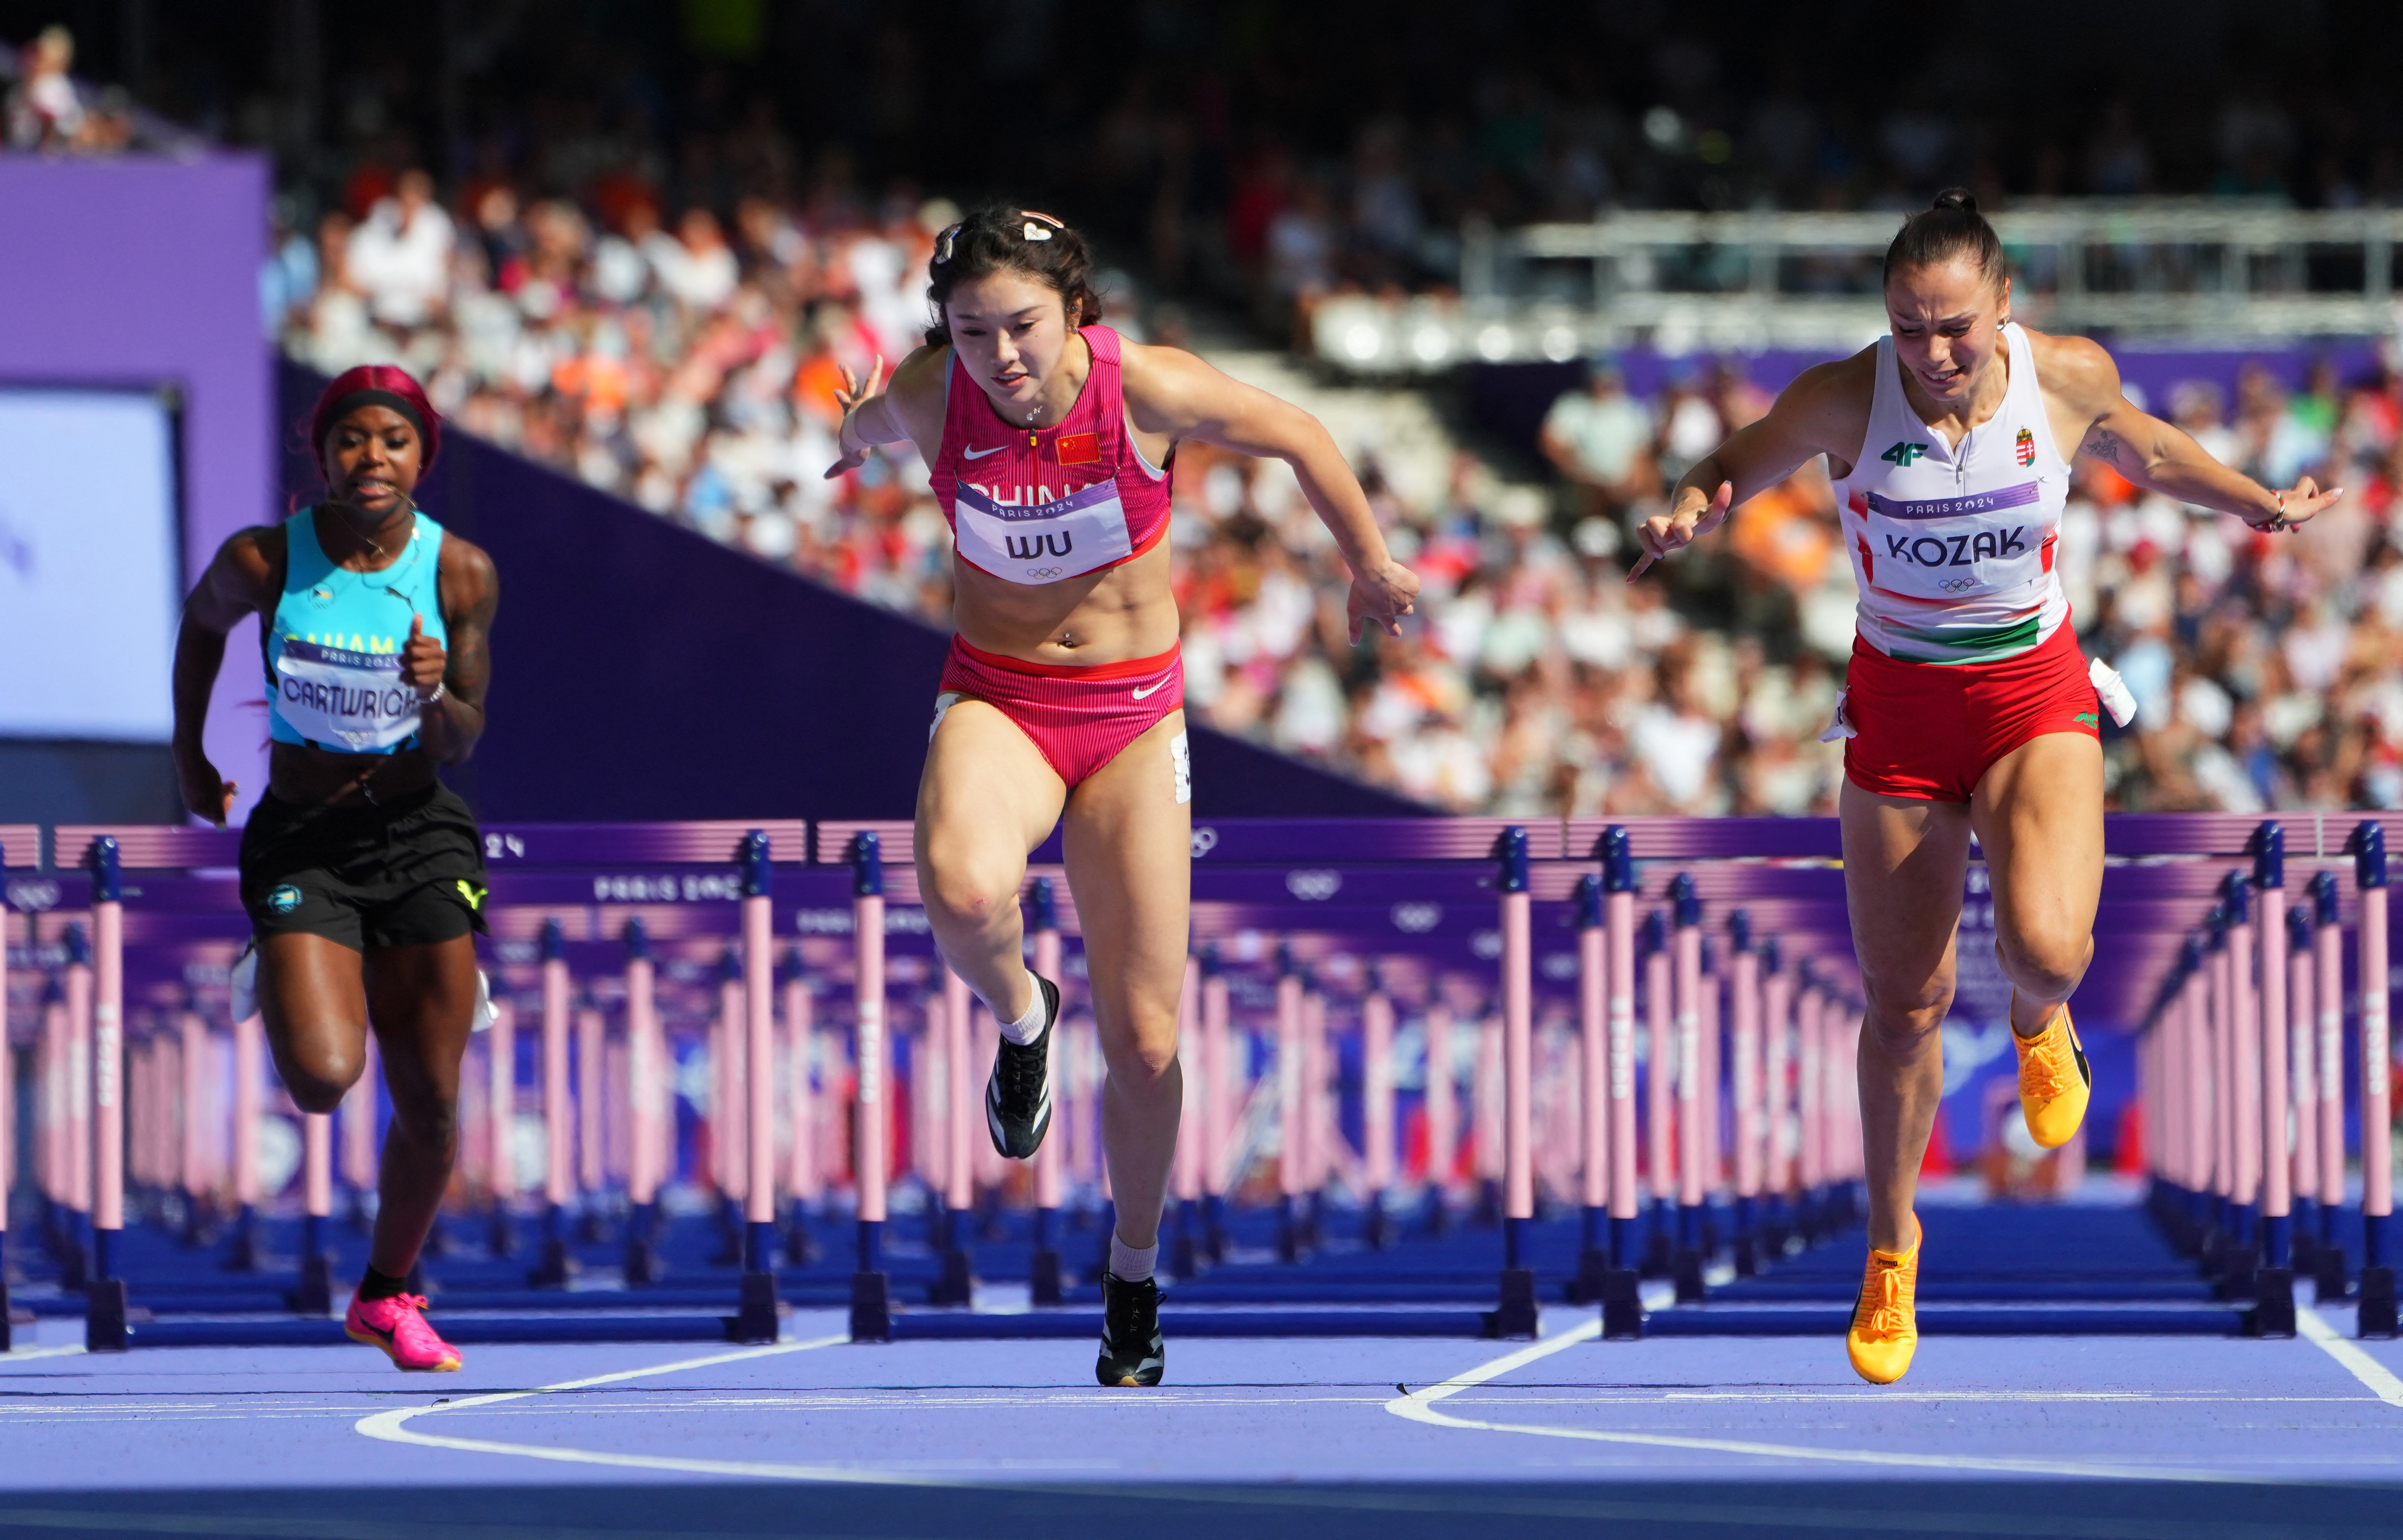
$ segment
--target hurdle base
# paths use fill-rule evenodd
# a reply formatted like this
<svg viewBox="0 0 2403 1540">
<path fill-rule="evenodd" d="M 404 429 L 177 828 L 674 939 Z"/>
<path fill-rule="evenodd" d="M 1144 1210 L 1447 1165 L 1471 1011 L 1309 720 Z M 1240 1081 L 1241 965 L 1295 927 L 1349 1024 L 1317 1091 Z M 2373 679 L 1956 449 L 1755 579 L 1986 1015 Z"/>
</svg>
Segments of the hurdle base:
<svg viewBox="0 0 2403 1540">
<path fill-rule="evenodd" d="M 1676 1302 L 1681 1304 L 1699 1303 L 1705 1300 L 1707 1293 L 1703 1278 L 1703 1253 L 1698 1248 L 1681 1247 L 1674 1255 L 1673 1270 Z"/>
<path fill-rule="evenodd" d="M 259 1239 L 257 1215 L 252 1205 L 244 1204 L 239 1208 L 230 1227 L 223 1267 L 225 1270 L 236 1272 L 253 1272 L 262 1269 L 263 1258 Z"/>
<path fill-rule="evenodd" d="M 780 1307 L 776 1290 L 776 1277 L 772 1271 L 746 1271 L 741 1275 L 738 1312 L 732 1319 L 729 1332 L 733 1340 L 743 1343 L 767 1343 L 778 1340 L 780 1334 Z"/>
<path fill-rule="evenodd" d="M 1382 1194 L 1373 1196 L 1367 1206 L 1362 1233 L 1363 1243 L 1370 1250 L 1381 1251 L 1388 1249 L 1394 1244 L 1396 1237 L 1393 1220 L 1386 1211 Z"/>
<path fill-rule="evenodd" d="M 1030 1273 L 1030 1303 L 1038 1306 L 1055 1306 L 1063 1303 L 1062 1262 L 1059 1252 L 1049 1248 L 1039 1248 L 1033 1253 Z"/>
<path fill-rule="evenodd" d="M 2315 1265 L 2313 1269 L 2316 1300 L 2323 1303 L 2342 1299 L 2350 1294 L 2351 1288 L 2344 1251 L 2340 1246 L 2318 1245 L 2315 1249 Z"/>
<path fill-rule="evenodd" d="M 2394 1269 L 2386 1266 L 2365 1266 L 2359 1274 L 2357 1335 L 2366 1339 L 2393 1339 L 2398 1335 L 2397 1302 Z"/>
<path fill-rule="evenodd" d="M 1640 1293 L 1640 1276 L 1633 1269 L 1608 1269 L 1603 1275 L 1601 1285 L 1602 1334 L 1605 1339 L 1618 1340 L 1639 1339 L 1644 1334 L 1644 1312 Z"/>
<path fill-rule="evenodd" d="M 2251 1298 L 2256 1291 L 2257 1275 L 2261 1270 L 2258 1248 L 2229 1242 L 2219 1251 L 2219 1269 L 2215 1287 L 2216 1297 L 2223 1299 Z"/>
<path fill-rule="evenodd" d="M 330 1262 L 326 1253 L 318 1252 L 306 1255 L 300 1260 L 299 1283 L 289 1297 L 293 1313 L 308 1316 L 329 1316 L 332 1312 L 332 1283 Z"/>
<path fill-rule="evenodd" d="M 942 1252 L 942 1273 L 928 1288 L 928 1303 L 939 1306 L 967 1306 L 973 1303 L 973 1282 L 971 1261 L 968 1252 L 963 1247 L 955 1244 Z"/>
<path fill-rule="evenodd" d="M 7 1283 L 5 1267 L 0 1267 L 0 1353 L 13 1352 L 13 1335 L 14 1316 L 9 1298 Z"/>
<path fill-rule="evenodd" d="M 810 1234 L 807 1211 L 802 1202 L 797 1200 L 792 1203 L 784 1237 L 783 1254 L 786 1264 L 796 1267 L 805 1267 L 817 1260 L 817 1250 Z"/>
<path fill-rule="evenodd" d="M 1761 1255 L 1756 1236 L 1750 1232 L 1741 1232 L 1734 1239 L 1732 1250 L 1734 1270 L 1738 1277 L 1754 1277 L 1761 1273 Z"/>
<path fill-rule="evenodd" d="M 888 1275 L 882 1271 L 857 1271 L 853 1274 L 849 1311 L 850 1335 L 853 1341 L 890 1341 L 893 1338 L 893 1320 Z"/>
<path fill-rule="evenodd" d="M 99 1279 L 89 1282 L 86 1288 L 86 1352 L 126 1352 L 129 1346 L 127 1285 L 123 1279 Z"/>
<path fill-rule="evenodd" d="M 1674 1267 L 1673 1248 L 1665 1229 L 1659 1225 L 1656 1217 L 1654 1228 L 1648 1233 L 1638 1270 L 1641 1276 L 1650 1278 L 1668 1277 Z"/>
<path fill-rule="evenodd" d="M 660 1282 L 664 1270 L 649 1238 L 638 1232 L 629 1232 L 622 1264 L 624 1280 L 629 1286 L 645 1286 Z"/>
<path fill-rule="evenodd" d="M 1569 1297 L 1571 1302 L 1590 1305 L 1602 1303 L 1606 1298 L 1607 1276 L 1611 1271 L 1608 1250 L 1598 1246 L 1589 1246 L 1580 1251 L 1577 1274 L 1571 1283 Z"/>
<path fill-rule="evenodd" d="M 1194 1279 L 1200 1271 L 1198 1249 L 1190 1226 L 1179 1228 L 1168 1250 L 1168 1271 L 1172 1279 L 1181 1282 Z"/>
<path fill-rule="evenodd" d="M 516 1248 L 514 1226 L 506 1207 L 496 1206 L 490 1219 L 487 1233 L 487 1250 L 493 1258 L 503 1258 L 514 1255 Z"/>
<path fill-rule="evenodd" d="M 1499 1303 L 1492 1317 L 1491 1337 L 1502 1339 L 1534 1339 L 1539 1332 L 1539 1309 L 1536 1298 L 1535 1274 L 1531 1269 L 1507 1268 L 1501 1270 L 1499 1280 Z"/>
<path fill-rule="evenodd" d="M 2255 1273 L 2256 1304 L 2244 1313 L 2245 1336 L 2265 1339 L 2292 1338 L 2298 1333 L 2292 1269 L 2263 1267 Z"/>
<path fill-rule="evenodd" d="M 527 1274 L 528 1284 L 535 1287 L 564 1287 L 577 1269 L 564 1240 L 554 1234 L 544 1238 L 538 1262 Z"/>
</svg>

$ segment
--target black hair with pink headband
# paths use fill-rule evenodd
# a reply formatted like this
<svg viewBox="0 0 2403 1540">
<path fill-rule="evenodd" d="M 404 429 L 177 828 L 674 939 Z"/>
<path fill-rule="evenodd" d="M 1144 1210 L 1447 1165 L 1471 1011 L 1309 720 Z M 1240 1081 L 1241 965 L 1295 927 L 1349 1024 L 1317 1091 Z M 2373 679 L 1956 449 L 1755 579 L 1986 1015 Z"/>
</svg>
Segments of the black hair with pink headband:
<svg viewBox="0 0 2403 1540">
<path fill-rule="evenodd" d="M 411 423 L 424 450 L 421 468 L 431 465 L 439 450 L 442 421 L 417 382 L 407 371 L 392 366 L 368 365 L 348 369 L 327 384 L 313 409 L 308 429 L 313 460 L 322 460 L 326 437 L 334 425 L 354 410 L 366 406 L 381 406 L 395 411 Z"/>
</svg>

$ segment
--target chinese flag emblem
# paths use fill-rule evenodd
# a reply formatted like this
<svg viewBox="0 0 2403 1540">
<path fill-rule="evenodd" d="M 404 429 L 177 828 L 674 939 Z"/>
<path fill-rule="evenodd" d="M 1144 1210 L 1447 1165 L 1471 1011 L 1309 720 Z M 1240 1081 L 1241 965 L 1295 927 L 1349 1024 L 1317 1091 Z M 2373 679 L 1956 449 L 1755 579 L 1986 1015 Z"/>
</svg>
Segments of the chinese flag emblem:
<svg viewBox="0 0 2403 1540">
<path fill-rule="evenodd" d="M 1088 432 L 1079 434 L 1061 436 L 1056 441 L 1056 456 L 1061 465 L 1093 464 L 1100 460 L 1097 433 Z"/>
</svg>

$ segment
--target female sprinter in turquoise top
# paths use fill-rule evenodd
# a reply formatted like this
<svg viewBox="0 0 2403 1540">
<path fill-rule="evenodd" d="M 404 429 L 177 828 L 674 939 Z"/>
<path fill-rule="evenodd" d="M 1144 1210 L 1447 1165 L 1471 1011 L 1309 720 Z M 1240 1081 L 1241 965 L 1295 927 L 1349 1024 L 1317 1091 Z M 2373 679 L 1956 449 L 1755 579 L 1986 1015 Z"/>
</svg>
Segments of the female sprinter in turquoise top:
<svg viewBox="0 0 2403 1540">
<path fill-rule="evenodd" d="M 481 929 L 485 874 L 474 814 L 438 777 L 438 766 L 464 762 L 482 732 L 497 579 L 489 556 L 419 512 L 411 495 L 439 446 L 439 420 L 414 380 L 398 368 L 368 366 L 343 373 L 322 395 L 308 427 L 327 495 L 279 525 L 246 529 L 225 542 L 188 601 L 174 661 L 174 755 L 185 806 L 222 826 L 236 797 L 201 748 L 204 721 L 229 631 L 245 615 L 259 616 L 271 743 L 269 784 L 244 827 L 240 890 L 254 928 L 256 955 L 237 965 L 238 980 L 255 965 L 257 1003 L 283 1084 L 304 1112 L 331 1113 L 363 1071 L 367 1032 L 375 1031 L 395 1114 L 383 1148 L 370 1261 L 345 1320 L 352 1338 L 381 1347 L 405 1370 L 456 1370 L 461 1358 L 424 1319 L 424 1299 L 403 1289 L 453 1171 L 460 1063 L 479 1009 L 479 979 L 472 934 Z"/>
</svg>

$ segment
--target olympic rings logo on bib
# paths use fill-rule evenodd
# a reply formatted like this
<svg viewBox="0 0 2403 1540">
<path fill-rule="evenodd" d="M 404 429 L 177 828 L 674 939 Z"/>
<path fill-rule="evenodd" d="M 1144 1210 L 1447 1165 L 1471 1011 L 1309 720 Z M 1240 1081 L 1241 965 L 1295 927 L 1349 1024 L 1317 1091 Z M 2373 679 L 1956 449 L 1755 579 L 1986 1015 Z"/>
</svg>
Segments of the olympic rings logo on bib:
<svg viewBox="0 0 2403 1540">
<path fill-rule="evenodd" d="M 1056 579 L 1063 576 L 1063 569 L 1059 567 L 1049 567 L 1038 569 L 1027 569 L 1026 576 L 1030 578 L 1043 580 Z"/>
</svg>

